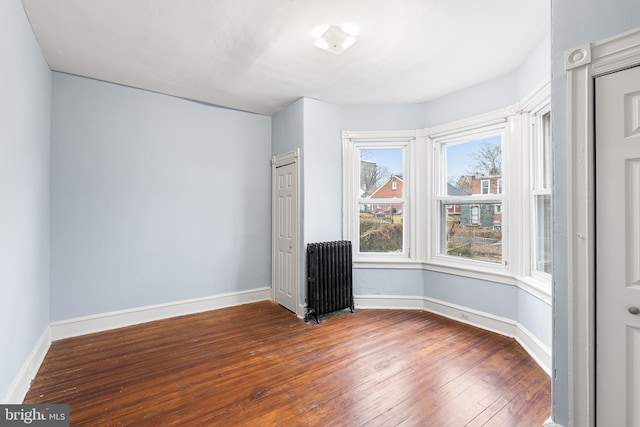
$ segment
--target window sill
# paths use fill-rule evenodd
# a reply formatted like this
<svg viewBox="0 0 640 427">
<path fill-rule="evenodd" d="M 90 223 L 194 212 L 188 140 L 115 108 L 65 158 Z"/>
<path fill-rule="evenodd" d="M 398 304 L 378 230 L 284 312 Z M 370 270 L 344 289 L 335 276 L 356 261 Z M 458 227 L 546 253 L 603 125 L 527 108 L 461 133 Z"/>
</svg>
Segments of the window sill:
<svg viewBox="0 0 640 427">
<path fill-rule="evenodd" d="M 516 280 L 514 276 L 507 271 L 500 265 L 493 266 L 473 265 L 469 265 L 461 263 L 448 262 L 443 260 L 434 259 L 424 264 L 424 268 L 427 270 L 477 279 L 511 285 L 517 285 Z"/>
<path fill-rule="evenodd" d="M 424 263 L 418 261 L 406 259 L 397 259 L 375 260 L 377 261 L 369 260 L 359 260 L 354 260 L 353 267 L 357 269 L 424 269 Z"/>
<path fill-rule="evenodd" d="M 474 266 L 468 266 L 452 265 L 451 263 L 431 262 L 426 262 L 403 259 L 404 260 L 397 259 L 395 260 L 382 260 L 378 261 L 368 260 L 354 260 L 353 267 L 356 269 L 419 269 L 472 278 L 511 285 L 517 285 L 516 280 L 512 275 L 505 271 L 497 271 L 490 269 Z"/>
<path fill-rule="evenodd" d="M 547 304 L 552 305 L 551 285 L 550 281 L 531 276 L 523 277 L 517 277 L 512 275 L 507 271 L 498 271 L 480 266 L 455 265 L 452 263 L 440 262 L 436 261 L 426 262 L 404 259 L 397 259 L 393 260 L 383 260 L 379 261 L 367 260 L 354 260 L 353 267 L 357 269 L 406 269 L 432 271 L 499 283 L 516 286 Z"/>
<path fill-rule="evenodd" d="M 543 280 L 530 276 L 525 277 L 516 277 L 518 287 L 529 293 L 534 296 L 546 303 L 552 305 L 551 282 L 549 281 Z"/>
</svg>

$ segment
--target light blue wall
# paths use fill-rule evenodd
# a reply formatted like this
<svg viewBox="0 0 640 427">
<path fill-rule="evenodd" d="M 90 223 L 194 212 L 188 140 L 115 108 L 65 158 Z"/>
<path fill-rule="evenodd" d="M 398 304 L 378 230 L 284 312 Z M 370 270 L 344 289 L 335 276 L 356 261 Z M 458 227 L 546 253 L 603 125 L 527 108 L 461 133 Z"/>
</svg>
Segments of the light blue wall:
<svg viewBox="0 0 640 427">
<path fill-rule="evenodd" d="M 49 172 L 51 93 L 51 72 L 41 53 L 19 0 L 5 0 L 0 3 L 0 51 L 3 55 L 0 70 L 0 342 L 0 400 L 4 396 L 25 361 L 49 323 Z"/>
<path fill-rule="evenodd" d="M 553 116 L 552 133 L 554 160 L 554 250 L 554 339 L 553 411 L 556 422 L 566 426 L 568 422 L 568 299 L 567 286 L 568 280 L 566 260 L 567 252 L 567 212 L 565 203 L 568 197 L 567 188 L 567 137 L 568 124 L 566 116 L 567 100 L 566 74 L 564 64 L 564 52 L 585 43 L 597 41 L 640 26 L 640 3 L 636 0 L 563 0 L 552 2 L 552 18 L 551 44 L 552 66 L 552 106 Z"/>
<path fill-rule="evenodd" d="M 549 78 L 550 68 L 550 34 L 547 34 L 530 54 L 525 62 L 515 71 L 480 84 L 440 98 L 423 103 L 424 115 L 424 122 L 423 127 L 431 127 L 489 112 L 495 111 L 517 103 L 544 80 Z"/>
<path fill-rule="evenodd" d="M 523 325 L 526 329 L 534 335 L 550 350 L 552 349 L 552 309 L 551 305 L 543 301 L 537 297 L 522 289 L 519 289 L 517 297 L 518 317 L 518 322 Z"/>
<path fill-rule="evenodd" d="M 305 243 L 338 240 L 342 239 L 342 164 L 341 131 L 339 119 L 339 110 L 335 105 L 304 97 L 304 211 L 305 215 L 304 234 Z"/>
<path fill-rule="evenodd" d="M 518 101 L 518 74 L 514 72 L 508 74 L 441 98 L 424 103 L 424 127 L 431 127 L 455 121 L 498 110 L 513 104 Z"/>
<path fill-rule="evenodd" d="M 550 32 L 544 38 L 529 56 L 525 62 L 518 69 L 516 74 L 517 82 L 517 92 L 518 100 L 522 99 L 529 94 L 531 90 L 537 86 L 541 82 L 550 79 L 551 59 L 551 55 Z"/>
<path fill-rule="evenodd" d="M 417 269 L 354 269 L 353 278 L 355 295 L 405 296 L 420 297 L 424 296 L 424 289 L 423 270 Z"/>
<path fill-rule="evenodd" d="M 304 140 L 303 122 L 304 100 L 301 98 L 296 101 L 277 113 L 272 118 L 272 126 L 271 149 L 272 155 L 280 155 L 294 150 L 303 148 Z"/>
<path fill-rule="evenodd" d="M 432 298 L 502 317 L 514 320 L 518 320 L 517 286 L 509 285 L 477 279 L 430 271 L 424 271 L 424 297 Z"/>
<path fill-rule="evenodd" d="M 56 320 L 268 286 L 271 280 L 271 222 L 270 199 L 271 118 L 209 106 L 172 97 L 54 72 L 53 93 L 51 185 L 51 319 Z"/>
<path fill-rule="evenodd" d="M 346 106 L 340 107 L 340 122 L 341 130 L 352 131 L 374 131 L 397 130 L 407 130 L 416 129 L 424 127 L 424 113 L 422 104 L 401 104 L 403 105 L 355 106 Z"/>
</svg>

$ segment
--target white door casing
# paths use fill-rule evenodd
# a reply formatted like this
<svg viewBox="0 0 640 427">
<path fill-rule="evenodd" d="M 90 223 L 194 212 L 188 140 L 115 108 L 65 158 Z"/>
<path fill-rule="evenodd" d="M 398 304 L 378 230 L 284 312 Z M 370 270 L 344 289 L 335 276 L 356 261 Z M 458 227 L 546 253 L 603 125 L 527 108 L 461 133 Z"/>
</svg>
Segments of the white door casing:
<svg viewBox="0 0 640 427">
<path fill-rule="evenodd" d="M 298 315 L 299 259 L 299 149 L 282 155 L 273 157 L 272 165 L 272 285 L 273 299 L 280 304 Z"/>
<path fill-rule="evenodd" d="M 567 72 L 567 129 L 566 164 L 567 200 L 557 199 L 558 204 L 564 203 L 567 215 L 566 232 L 566 259 L 561 260 L 567 269 L 567 334 L 568 426 L 595 426 L 595 225 L 595 167 L 594 78 L 626 69 L 640 64 L 640 27 L 603 40 L 578 46 L 565 52 L 565 68 Z M 554 371 L 565 364 L 562 360 L 557 361 L 554 354 Z M 555 174 L 563 173 L 564 164 L 557 164 Z M 554 345 L 563 346 L 563 341 L 557 341 Z M 566 286 L 561 281 L 554 286 Z M 554 402 L 553 416 L 557 409 Z"/>
<path fill-rule="evenodd" d="M 554 172 L 560 174 L 566 165 L 567 193 L 566 200 L 557 200 L 557 204 L 565 202 L 567 216 L 566 231 L 566 259 L 564 263 L 567 269 L 568 369 L 568 425 L 590 427 L 595 425 L 595 246 L 595 134 L 594 117 L 595 89 L 594 78 L 640 65 L 640 27 L 633 30 L 596 42 L 578 46 L 565 52 L 565 67 L 567 71 L 567 130 L 566 163 Z M 554 370 L 563 363 L 554 361 Z M 566 286 L 559 282 L 555 286 Z M 553 414 L 557 410 L 554 404 Z"/>
<path fill-rule="evenodd" d="M 638 67 L 596 78 L 596 134 L 595 138 L 596 146 L 596 308 L 596 426 L 640 426 L 640 68 Z"/>
</svg>

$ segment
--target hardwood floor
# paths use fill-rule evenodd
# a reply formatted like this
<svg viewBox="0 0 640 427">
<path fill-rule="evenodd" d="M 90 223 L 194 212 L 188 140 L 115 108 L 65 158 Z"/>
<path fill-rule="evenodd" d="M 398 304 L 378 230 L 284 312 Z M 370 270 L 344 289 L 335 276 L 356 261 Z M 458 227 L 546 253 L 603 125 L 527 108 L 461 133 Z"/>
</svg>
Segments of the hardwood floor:
<svg viewBox="0 0 640 427">
<path fill-rule="evenodd" d="M 262 302 L 143 324 L 54 342 L 25 399 L 25 403 L 70 403 L 71 426 L 493 426 L 541 426 L 550 414 L 550 379 L 514 340 L 422 311 L 380 310 L 359 310 L 323 320 L 320 325 L 304 323 L 287 310 L 271 302 Z"/>
</svg>

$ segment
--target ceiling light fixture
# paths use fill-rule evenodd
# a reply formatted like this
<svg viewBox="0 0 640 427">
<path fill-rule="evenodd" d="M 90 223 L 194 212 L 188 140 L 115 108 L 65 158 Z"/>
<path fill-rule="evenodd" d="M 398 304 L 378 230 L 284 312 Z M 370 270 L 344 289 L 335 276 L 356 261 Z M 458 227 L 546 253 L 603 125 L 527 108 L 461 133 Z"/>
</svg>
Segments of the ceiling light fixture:
<svg viewBox="0 0 640 427">
<path fill-rule="evenodd" d="M 313 42 L 313 45 L 319 48 L 330 52 L 334 54 L 339 55 L 352 46 L 359 40 L 356 37 L 346 32 L 339 26 L 331 25 L 320 37 Z"/>
</svg>

